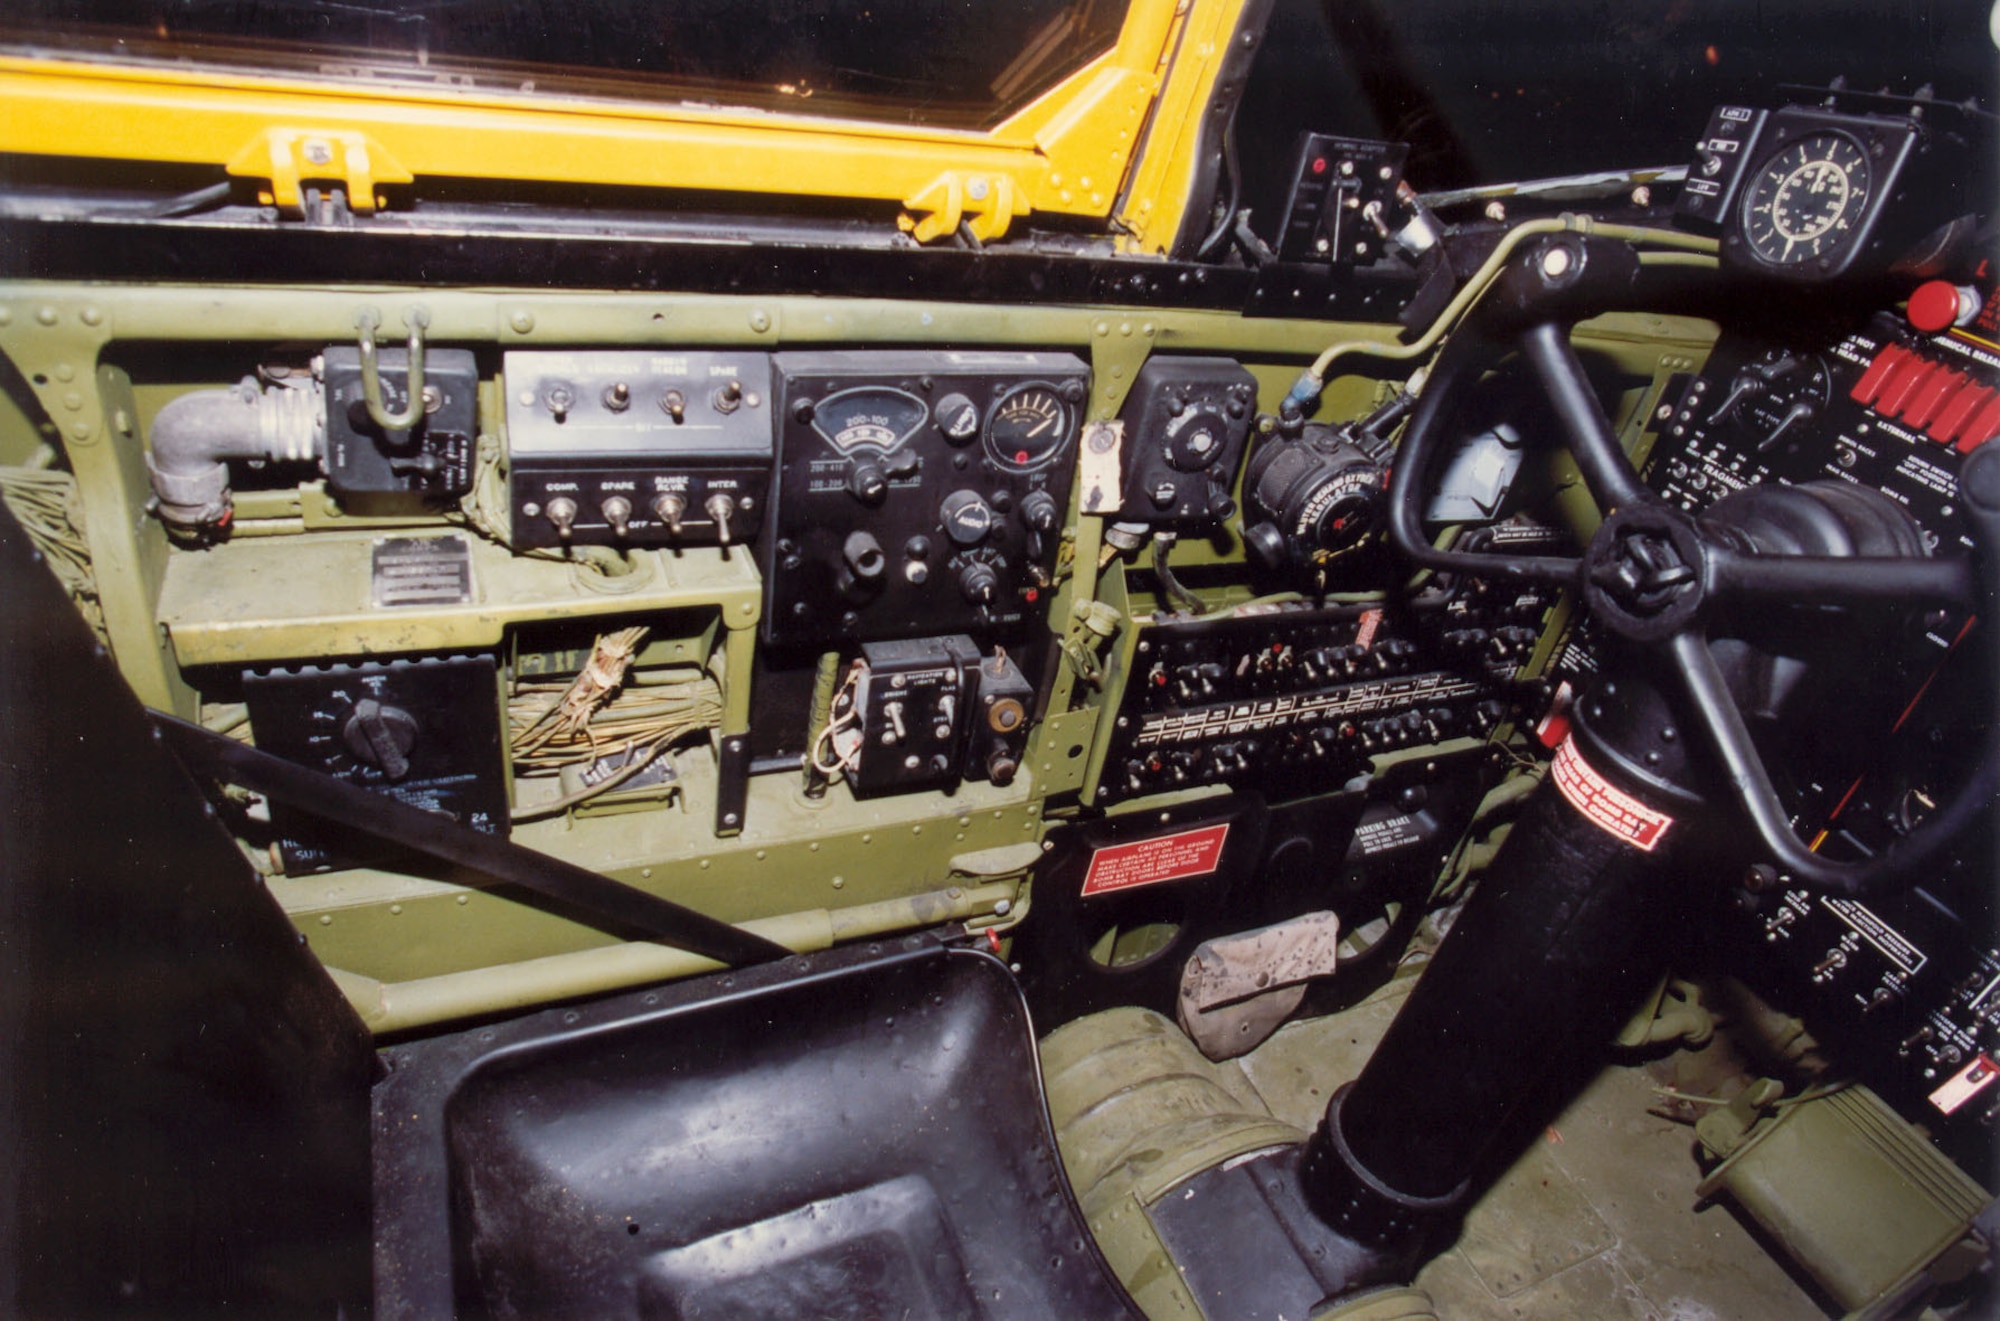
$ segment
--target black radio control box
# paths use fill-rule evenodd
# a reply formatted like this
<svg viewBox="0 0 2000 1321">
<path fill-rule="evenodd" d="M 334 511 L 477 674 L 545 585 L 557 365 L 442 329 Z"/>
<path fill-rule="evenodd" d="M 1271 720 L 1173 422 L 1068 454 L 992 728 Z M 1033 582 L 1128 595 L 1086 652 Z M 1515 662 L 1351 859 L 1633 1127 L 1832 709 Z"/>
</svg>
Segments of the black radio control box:
<svg viewBox="0 0 2000 1321">
<path fill-rule="evenodd" d="M 458 497 L 471 490 L 475 451 L 478 375 L 475 357 L 469 350 L 433 349 L 424 354 L 421 401 L 411 427 L 388 431 L 373 422 L 366 406 L 358 348 L 343 345 L 327 347 L 322 356 L 326 414 L 326 472 L 329 489 L 340 495 L 410 495 Z M 380 349 L 378 374 L 382 404 L 392 415 L 408 411 L 408 352 L 404 349 Z"/>
</svg>

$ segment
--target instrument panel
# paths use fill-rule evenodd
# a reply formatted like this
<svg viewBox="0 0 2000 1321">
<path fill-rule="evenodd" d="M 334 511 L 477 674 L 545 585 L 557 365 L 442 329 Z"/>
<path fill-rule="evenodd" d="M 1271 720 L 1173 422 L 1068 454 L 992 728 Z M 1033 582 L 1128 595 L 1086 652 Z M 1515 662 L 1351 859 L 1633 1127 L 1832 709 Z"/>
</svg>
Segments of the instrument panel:
<svg viewBox="0 0 2000 1321">
<path fill-rule="evenodd" d="M 1831 258 L 1863 219 L 1870 202 L 1873 174 L 1866 149 L 1847 133 L 1828 131 L 1810 134 L 1787 142 L 1757 166 L 1744 203 L 1742 230 L 1749 252 L 1758 260 L 1778 268 Z"/>
<path fill-rule="evenodd" d="M 2000 436 L 2000 359 L 1979 325 L 1926 334 L 1900 313 L 1883 311 L 1846 335 L 1782 342 L 1725 334 L 1702 372 L 1675 382 L 1676 398 L 1651 459 L 1650 482 L 1667 499 L 1694 513 L 1752 484 L 1828 480 L 1854 483 L 1886 493 L 1913 516 L 1932 555 L 1964 555 L 1970 548 L 1956 504 L 1956 473 L 1966 454 Z M 1757 989 L 1799 1013 L 1877 1087 L 1953 1140 L 1980 1140 L 2000 1118 L 2000 1091 L 1992 1087 L 2000 1043 L 1994 984 L 1999 965 L 1989 843 L 1974 839 L 1936 865 L 1912 888 L 1864 901 L 1785 886 L 1741 893 L 1724 926 L 1724 940 Z M 1969 754 L 1966 713 L 1985 709 L 1983 680 L 1965 643 L 1974 620 L 1940 611 L 1898 646 L 1872 659 L 1873 691 L 1847 691 L 1838 727 L 1817 734 L 1859 756 L 1863 766 L 1798 773 L 1794 783 L 1799 814 L 1831 856 L 1862 857 L 1889 846 L 1949 793 Z M 1990 283 L 1976 292 L 1986 306 L 2000 290 Z"/>
</svg>

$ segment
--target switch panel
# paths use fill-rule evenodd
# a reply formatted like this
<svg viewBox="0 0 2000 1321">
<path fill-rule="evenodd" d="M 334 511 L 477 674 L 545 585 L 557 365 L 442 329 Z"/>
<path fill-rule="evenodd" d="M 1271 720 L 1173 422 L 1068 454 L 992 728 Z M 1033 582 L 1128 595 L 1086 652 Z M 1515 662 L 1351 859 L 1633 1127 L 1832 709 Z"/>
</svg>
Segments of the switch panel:
<svg viewBox="0 0 2000 1321">
<path fill-rule="evenodd" d="M 1743 178 L 1769 112 L 1742 106 L 1721 106 L 1713 111 L 1676 203 L 1676 218 L 1684 227 L 1710 234 L 1719 233 L 1737 198 Z"/>
<path fill-rule="evenodd" d="M 1156 617 L 1141 627 L 1092 801 L 1101 804 L 1215 784 L 1258 789 L 1277 801 L 1335 788 L 1366 769 L 1372 756 L 1467 736 L 1481 737 L 1517 714 L 1537 690 L 1516 677 L 1531 658 L 1555 589 L 1486 592 L 1470 584 L 1404 613 L 1363 606 L 1319 606 L 1304 602 L 1260 604 L 1222 615 L 1188 618 Z"/>
<path fill-rule="evenodd" d="M 1275 245 L 1282 260 L 1293 262 L 1325 262 L 1347 266 L 1371 264 L 1390 244 L 1393 232 L 1407 222 L 1396 198 L 1408 147 L 1403 144 L 1308 133 L 1301 137 L 1295 153 L 1291 189 Z"/>
<path fill-rule="evenodd" d="M 782 645 L 934 635 L 942 627 L 987 636 L 1018 634 L 1042 613 L 1068 508 L 1076 440 L 1088 392 L 1088 369 L 1073 355 L 999 352 L 825 352 L 775 356 L 781 442 L 775 527 L 765 554 L 767 604 L 762 624 L 767 640 Z"/>
<path fill-rule="evenodd" d="M 763 521 L 772 455 L 769 356 L 748 352 L 518 351 L 504 355 L 513 545 L 523 548 L 549 548 L 572 544 L 635 546 L 729 545 L 751 541 Z"/>
<path fill-rule="evenodd" d="M 997 785 L 1010 784 L 1021 765 L 1036 697 L 1035 690 L 1012 657 L 1000 648 L 981 660 L 977 672 L 977 700 L 965 760 L 965 779 L 988 780 Z"/>
</svg>

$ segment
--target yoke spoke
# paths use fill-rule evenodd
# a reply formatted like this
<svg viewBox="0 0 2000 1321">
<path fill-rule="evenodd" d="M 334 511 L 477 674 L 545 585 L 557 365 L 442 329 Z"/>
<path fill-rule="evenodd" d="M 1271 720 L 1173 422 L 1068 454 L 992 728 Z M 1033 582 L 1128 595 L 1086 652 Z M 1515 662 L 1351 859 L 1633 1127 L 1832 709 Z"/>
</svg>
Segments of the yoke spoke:
<svg viewBox="0 0 2000 1321">
<path fill-rule="evenodd" d="M 1550 320 L 1531 327 L 1518 337 L 1522 353 L 1537 375 L 1565 433 L 1573 457 L 1599 507 L 1605 515 L 1632 504 L 1657 498 L 1643 486 L 1619 444 L 1570 342 L 1568 326 Z"/>
<path fill-rule="evenodd" d="M 1740 712 L 1704 637 L 1694 630 L 1682 630 L 1668 641 L 1669 652 L 1695 717 L 1736 801 L 1741 804 L 1762 846 L 1781 868 L 1799 878 L 1842 888 L 1829 863 L 1805 849 L 1794 832 Z"/>
</svg>

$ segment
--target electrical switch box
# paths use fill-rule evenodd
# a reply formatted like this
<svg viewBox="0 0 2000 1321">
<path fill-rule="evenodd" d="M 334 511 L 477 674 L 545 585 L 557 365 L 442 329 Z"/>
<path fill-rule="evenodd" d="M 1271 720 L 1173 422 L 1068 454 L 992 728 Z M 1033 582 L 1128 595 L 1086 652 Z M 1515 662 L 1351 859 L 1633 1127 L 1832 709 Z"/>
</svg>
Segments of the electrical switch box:
<svg viewBox="0 0 2000 1321">
<path fill-rule="evenodd" d="M 1233 358 L 1163 357 L 1150 358 L 1138 374 L 1123 413 L 1125 462 L 1119 520 L 1190 529 L 1215 525 L 1236 511 L 1231 492 L 1254 418 L 1257 380 Z"/>
<path fill-rule="evenodd" d="M 416 495 L 457 498 L 471 490 L 476 449 L 478 370 L 472 351 L 434 348 L 424 355 L 422 395 L 417 417 L 407 429 L 386 430 L 372 420 L 365 401 L 359 350 L 351 345 L 329 346 L 322 355 L 326 409 L 326 472 L 328 486 L 339 495 Z M 409 408 L 407 349 L 381 349 L 378 357 L 381 403 L 387 411 L 399 414 Z"/>
<path fill-rule="evenodd" d="M 639 547 L 731 546 L 752 541 L 763 522 L 774 449 L 769 355 L 746 352 L 700 351 L 513 351 L 504 356 L 512 541 L 520 548 L 553 548 L 578 544 Z"/>
<path fill-rule="evenodd" d="M 864 667 L 854 695 L 862 738 L 850 781 L 858 796 L 950 787 L 959 780 L 969 712 L 976 698 L 980 655 L 974 643 L 964 635 L 865 644 L 862 649 Z"/>
<path fill-rule="evenodd" d="M 1004 787 L 1012 781 L 1022 762 L 1036 691 L 1011 656 L 998 647 L 993 654 L 982 659 L 977 667 L 976 715 L 972 723 L 965 760 L 965 779 L 983 779 Z"/>
</svg>

